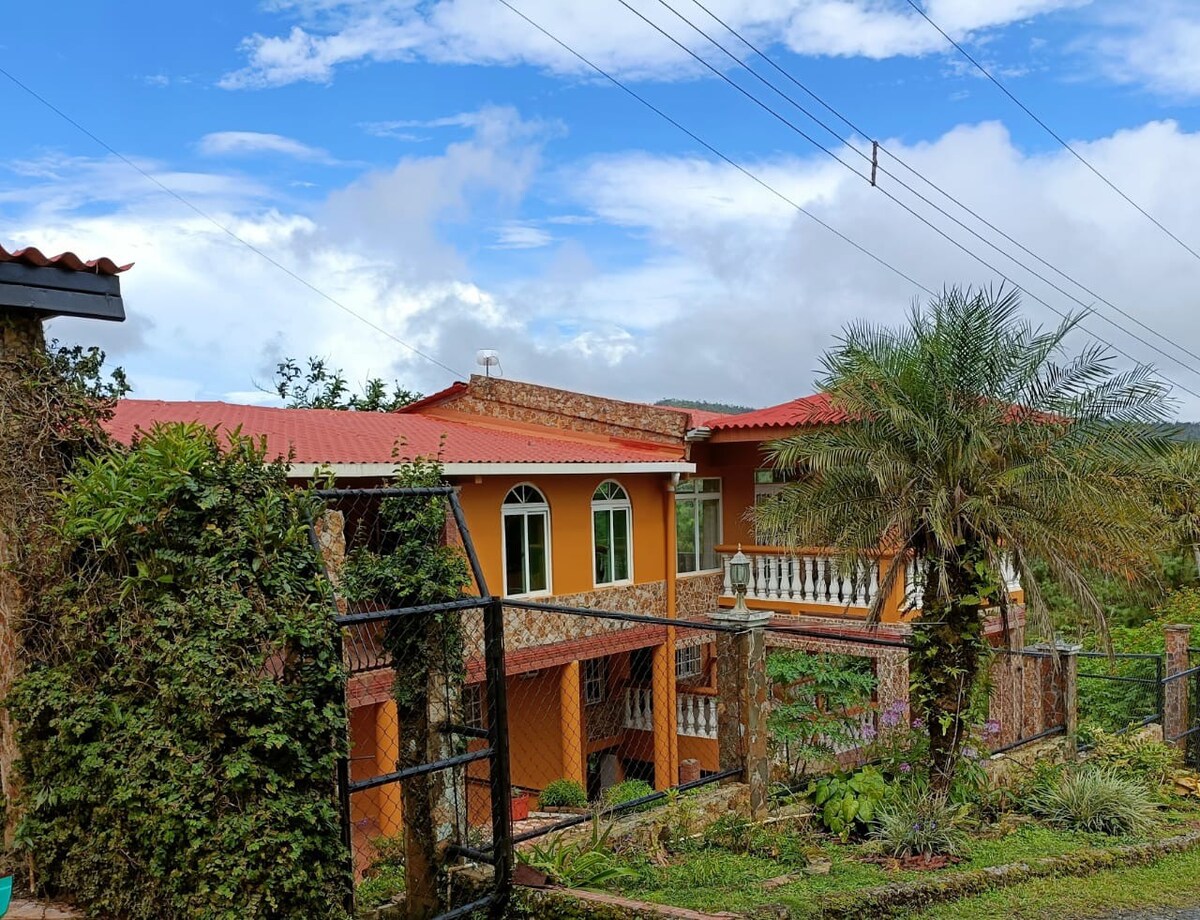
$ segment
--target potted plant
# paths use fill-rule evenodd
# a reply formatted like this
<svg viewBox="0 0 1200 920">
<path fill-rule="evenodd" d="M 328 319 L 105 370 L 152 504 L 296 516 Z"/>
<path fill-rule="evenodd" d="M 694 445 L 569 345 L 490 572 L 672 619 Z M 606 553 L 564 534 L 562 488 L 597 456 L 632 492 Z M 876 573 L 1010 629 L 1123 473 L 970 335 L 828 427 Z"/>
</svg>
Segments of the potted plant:
<svg viewBox="0 0 1200 920">
<path fill-rule="evenodd" d="M 511 820 L 515 822 L 528 819 L 533 798 L 533 795 L 526 790 L 514 787 L 512 791 L 511 800 Z"/>
</svg>

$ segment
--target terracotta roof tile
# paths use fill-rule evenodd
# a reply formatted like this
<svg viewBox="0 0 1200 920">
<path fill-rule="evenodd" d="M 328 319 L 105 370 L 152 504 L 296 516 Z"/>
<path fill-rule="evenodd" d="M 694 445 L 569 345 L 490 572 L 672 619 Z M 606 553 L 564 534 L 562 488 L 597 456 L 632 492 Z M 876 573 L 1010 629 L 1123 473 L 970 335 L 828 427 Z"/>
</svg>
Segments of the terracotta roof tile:
<svg viewBox="0 0 1200 920">
<path fill-rule="evenodd" d="M 506 429 L 420 415 L 309 409 L 287 409 L 213 402 L 171 402 L 148 400 L 121 400 L 107 428 L 119 442 L 128 443 L 138 431 L 147 431 L 157 422 L 193 422 L 230 431 L 240 428 L 243 434 L 266 437 L 270 456 L 281 457 L 292 451 L 295 463 L 391 463 L 394 449 L 399 443 L 399 456 L 441 457 L 444 463 L 594 463 L 669 462 L 682 459 L 682 445 L 678 448 L 589 437 L 578 437 L 551 430 L 533 432 Z"/>
<path fill-rule="evenodd" d="M 777 405 L 741 414 L 727 416 L 710 423 L 708 427 L 715 431 L 756 428 L 790 428 L 804 425 L 837 424 L 847 421 L 849 417 L 846 413 L 832 406 L 828 394 L 820 393 L 802 397 Z"/>
<path fill-rule="evenodd" d="M 52 267 L 70 271 L 85 272 L 103 275 L 115 275 L 130 269 L 133 263 L 120 266 L 107 257 L 86 261 L 71 252 L 64 252 L 51 257 L 45 256 L 38 248 L 28 247 L 10 252 L 0 245 L 0 262 L 17 262 L 36 267 Z"/>
</svg>

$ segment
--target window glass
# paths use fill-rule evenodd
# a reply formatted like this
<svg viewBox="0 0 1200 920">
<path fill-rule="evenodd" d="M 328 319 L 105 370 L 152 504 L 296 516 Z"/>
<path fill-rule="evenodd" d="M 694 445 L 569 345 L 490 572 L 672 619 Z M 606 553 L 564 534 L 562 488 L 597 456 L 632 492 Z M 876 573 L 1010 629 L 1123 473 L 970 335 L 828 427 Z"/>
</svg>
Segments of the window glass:
<svg viewBox="0 0 1200 920">
<path fill-rule="evenodd" d="M 594 571 L 596 585 L 612 584 L 632 580 L 631 541 L 631 509 L 627 493 L 617 482 L 607 481 L 598 486 L 593 496 L 593 539 L 595 555 Z"/>
<path fill-rule="evenodd" d="M 547 515 L 543 513 L 533 513 L 525 515 L 527 531 L 529 592 L 546 591 L 548 586 L 548 578 L 546 532 Z"/>
<path fill-rule="evenodd" d="M 696 505 L 693 499 L 683 500 L 677 499 L 676 514 L 677 536 L 677 567 L 679 572 L 693 572 L 697 570 L 696 544 Z"/>
<path fill-rule="evenodd" d="M 611 522 L 611 512 L 606 510 L 598 510 L 593 513 L 595 544 L 595 580 L 598 585 L 613 581 Z"/>
<path fill-rule="evenodd" d="M 606 697 L 607 683 L 607 659 L 603 658 L 584 660 L 582 667 L 582 674 L 584 689 L 585 705 L 593 705 L 603 703 Z"/>
<path fill-rule="evenodd" d="M 716 551 L 716 547 L 719 543 L 721 526 L 720 515 L 720 498 L 715 498 L 701 500 L 700 505 L 699 536 L 698 543 L 699 568 L 703 570 L 719 568 L 720 564 Z"/>
<path fill-rule="evenodd" d="M 510 490 L 503 503 L 502 515 L 504 542 L 505 590 L 510 596 L 548 591 L 550 583 L 549 522 L 549 508 L 543 495 L 533 486 L 519 485 Z"/>
<path fill-rule="evenodd" d="M 677 572 L 686 573 L 719 569 L 721 563 L 715 548 L 721 541 L 721 518 L 720 479 L 708 478 L 688 481 L 689 489 L 676 492 L 677 553 Z"/>
<path fill-rule="evenodd" d="M 690 679 L 700 675 L 702 668 L 702 646 L 697 645 L 676 649 L 676 676 L 678 680 Z"/>
<path fill-rule="evenodd" d="M 613 581 L 625 581 L 630 579 L 630 547 L 629 543 L 630 527 L 630 520 L 629 509 L 621 508 L 611 511 L 611 527 L 613 543 Z"/>
<path fill-rule="evenodd" d="M 527 593 L 525 578 L 525 564 L 524 515 L 508 515 L 504 518 L 506 581 L 508 594 L 522 594 Z"/>
</svg>

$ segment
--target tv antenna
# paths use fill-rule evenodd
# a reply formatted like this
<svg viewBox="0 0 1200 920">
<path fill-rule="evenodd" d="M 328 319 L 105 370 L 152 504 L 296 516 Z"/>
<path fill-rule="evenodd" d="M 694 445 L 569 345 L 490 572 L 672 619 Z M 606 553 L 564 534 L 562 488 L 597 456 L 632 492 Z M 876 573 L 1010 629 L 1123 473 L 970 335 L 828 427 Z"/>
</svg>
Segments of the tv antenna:
<svg viewBox="0 0 1200 920">
<path fill-rule="evenodd" d="M 500 363 L 498 352 L 493 349 L 480 349 L 476 355 L 476 364 L 485 369 L 485 376 L 490 378 L 491 374 L 491 369 L 494 367 L 500 368 L 499 374 L 503 373 Z"/>
</svg>

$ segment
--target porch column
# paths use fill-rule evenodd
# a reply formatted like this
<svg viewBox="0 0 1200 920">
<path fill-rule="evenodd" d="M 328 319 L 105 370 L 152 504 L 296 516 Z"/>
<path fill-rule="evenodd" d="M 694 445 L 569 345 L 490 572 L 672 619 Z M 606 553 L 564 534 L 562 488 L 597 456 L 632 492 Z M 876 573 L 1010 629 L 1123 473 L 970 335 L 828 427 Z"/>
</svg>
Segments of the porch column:
<svg viewBox="0 0 1200 920">
<path fill-rule="evenodd" d="M 1169 625 L 1164 628 L 1165 650 L 1165 666 L 1163 728 L 1164 741 L 1186 750 L 1188 725 L 1188 677 L 1176 677 L 1189 669 L 1189 653 L 1190 625 Z"/>
<path fill-rule="evenodd" d="M 586 779 L 584 769 L 584 760 L 586 741 L 581 702 L 581 666 L 579 661 L 571 661 L 563 666 L 560 678 L 560 732 L 562 743 L 562 777 L 575 781 L 586 788 Z"/>
<path fill-rule="evenodd" d="M 676 680 L 674 651 L 676 631 L 674 627 L 667 627 L 667 641 L 654 649 L 653 656 L 652 698 L 655 777 L 655 789 L 660 790 L 668 789 L 678 783 L 678 738 Z"/>
<path fill-rule="evenodd" d="M 714 621 L 727 625 L 735 624 L 744 627 L 737 632 L 719 632 L 717 636 L 718 714 L 718 744 L 720 770 L 739 770 L 750 791 L 751 815 L 758 817 L 765 813 L 768 799 L 769 778 L 767 708 L 769 688 L 765 666 L 766 657 L 765 626 L 772 616 L 766 611 L 749 611 L 719 610 L 710 615 Z"/>
<path fill-rule="evenodd" d="M 398 769 L 400 730 L 395 701 L 388 698 L 376 706 L 375 721 L 375 755 L 378 772 L 382 775 Z M 376 789 L 378 805 L 378 820 L 380 832 L 383 836 L 392 837 L 402 830 L 402 799 L 400 785 L 392 783 Z"/>
</svg>

